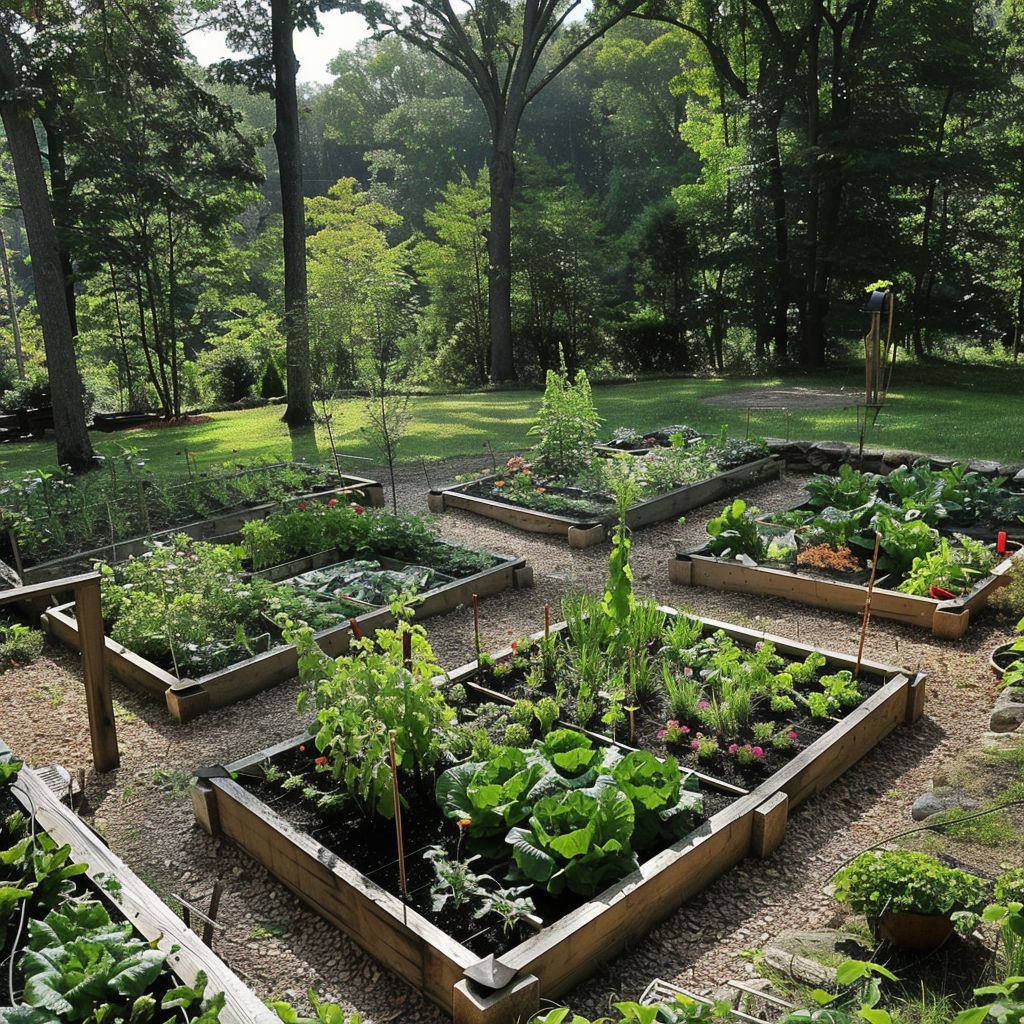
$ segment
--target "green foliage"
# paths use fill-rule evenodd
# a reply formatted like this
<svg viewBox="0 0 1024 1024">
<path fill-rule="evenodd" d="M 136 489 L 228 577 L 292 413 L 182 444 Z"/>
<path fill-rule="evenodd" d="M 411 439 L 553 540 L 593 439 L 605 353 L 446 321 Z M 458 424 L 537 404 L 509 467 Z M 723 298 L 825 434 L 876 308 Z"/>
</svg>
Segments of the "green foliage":
<svg viewBox="0 0 1024 1024">
<path fill-rule="evenodd" d="M 567 375 L 548 370 L 545 390 L 536 422 L 529 432 L 540 437 L 534 448 L 536 460 L 548 474 L 574 479 L 594 458 L 593 447 L 598 438 L 598 429 L 601 422 L 594 405 L 589 381 L 585 372 L 580 370 L 573 381 Z"/>
<path fill-rule="evenodd" d="M 0 618 L 0 673 L 8 668 L 26 666 L 40 656 L 43 648 L 43 635 L 41 631 L 20 623 Z"/>
<path fill-rule="evenodd" d="M 767 545 L 757 528 L 756 517 L 760 510 L 749 506 L 741 499 L 737 498 L 707 524 L 707 531 L 711 539 L 709 547 L 712 553 L 720 557 L 730 557 L 745 556 L 756 562 L 764 561 L 768 554 Z"/>
<path fill-rule="evenodd" d="M 886 913 L 907 912 L 926 914 L 950 914 L 956 911 L 978 911 L 985 902 L 989 890 L 986 882 L 961 870 L 947 867 L 928 855 L 912 851 L 897 850 L 865 853 L 835 875 L 835 898 L 849 906 L 851 910 L 873 919 Z"/>
<path fill-rule="evenodd" d="M 455 722 L 455 712 L 446 702 L 434 679 L 442 673 L 423 628 L 401 621 L 395 630 L 379 630 L 375 637 L 354 641 L 348 654 L 333 660 L 321 651 L 306 628 L 286 635 L 297 646 L 300 682 L 304 686 L 299 698 L 300 712 L 311 706 L 316 710 L 315 746 L 329 761 L 325 769 L 342 794 L 350 798 L 365 814 L 395 815 L 392 776 L 388 755 L 390 730 L 395 732 L 396 764 L 404 780 L 411 778 L 418 790 L 425 786 L 425 774 L 434 769 L 442 757 Z M 409 667 L 403 663 L 403 640 L 407 636 L 413 655 Z"/>
<path fill-rule="evenodd" d="M 943 537 L 938 548 L 915 558 L 907 577 L 897 589 L 905 593 L 926 597 L 934 586 L 956 595 L 969 590 L 977 578 L 986 575 L 995 563 L 996 557 L 992 550 L 982 542 L 959 534 L 954 543 Z"/>
</svg>

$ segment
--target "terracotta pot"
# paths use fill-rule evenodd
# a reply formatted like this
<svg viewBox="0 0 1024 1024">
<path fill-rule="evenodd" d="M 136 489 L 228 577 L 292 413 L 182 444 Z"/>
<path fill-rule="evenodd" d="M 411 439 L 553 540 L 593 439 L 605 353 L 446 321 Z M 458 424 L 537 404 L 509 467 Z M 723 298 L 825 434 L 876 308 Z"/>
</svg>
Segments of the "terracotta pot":
<svg viewBox="0 0 1024 1024">
<path fill-rule="evenodd" d="M 945 943 L 954 931 L 954 923 L 948 915 L 938 914 L 924 914 L 908 912 L 885 913 L 878 922 L 878 934 L 895 947 L 912 952 L 932 952 Z"/>
<path fill-rule="evenodd" d="M 1016 660 L 1024 660 L 1024 651 L 1012 651 L 1013 641 L 996 646 L 990 654 L 990 667 L 997 678 L 1001 678 L 1007 667 Z"/>
</svg>

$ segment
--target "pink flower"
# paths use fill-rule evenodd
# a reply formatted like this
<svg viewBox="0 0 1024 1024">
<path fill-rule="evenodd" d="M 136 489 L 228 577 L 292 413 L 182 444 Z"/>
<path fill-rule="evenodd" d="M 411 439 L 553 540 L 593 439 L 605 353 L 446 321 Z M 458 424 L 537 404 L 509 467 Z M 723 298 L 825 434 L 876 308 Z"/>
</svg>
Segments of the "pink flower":
<svg viewBox="0 0 1024 1024">
<path fill-rule="evenodd" d="M 662 739 L 666 736 L 667 732 L 667 728 L 661 728 L 656 735 L 658 739 Z"/>
<path fill-rule="evenodd" d="M 794 729 L 788 732 L 788 738 L 795 741 L 797 738 L 797 733 Z"/>
<path fill-rule="evenodd" d="M 709 707 L 709 701 L 700 701 L 698 704 L 698 709 L 704 710 Z"/>
<path fill-rule="evenodd" d="M 691 749 L 695 750 L 699 749 L 700 744 L 699 740 L 695 738 L 691 742 Z"/>
<path fill-rule="evenodd" d="M 735 755 L 739 749 L 738 744 L 733 743 L 729 746 L 728 751 L 730 754 Z"/>
<path fill-rule="evenodd" d="M 361 505 L 355 503 L 352 507 L 354 512 L 358 515 L 363 515 L 365 512 L 365 508 Z"/>
<path fill-rule="evenodd" d="M 683 673 L 684 677 L 689 678 L 693 676 L 693 668 L 689 666 L 683 668 Z"/>
<path fill-rule="evenodd" d="M 327 503 L 328 507 L 332 507 L 337 506 L 338 502 L 336 498 L 331 498 Z"/>
<path fill-rule="evenodd" d="M 758 746 L 754 746 L 751 750 L 752 755 L 756 758 L 762 758 L 764 755 L 764 751 L 762 747 Z"/>
<path fill-rule="evenodd" d="M 683 735 L 688 734 L 692 731 L 689 726 L 684 725 L 680 727 L 680 731 Z"/>
</svg>

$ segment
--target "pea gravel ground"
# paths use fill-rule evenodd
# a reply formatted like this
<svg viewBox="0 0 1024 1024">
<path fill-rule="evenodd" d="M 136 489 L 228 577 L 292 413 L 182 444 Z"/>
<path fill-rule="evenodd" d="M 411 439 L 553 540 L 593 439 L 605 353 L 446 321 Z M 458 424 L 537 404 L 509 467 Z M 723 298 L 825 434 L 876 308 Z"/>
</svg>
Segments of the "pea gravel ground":
<svg viewBox="0 0 1024 1024">
<path fill-rule="evenodd" d="M 177 894 L 202 906 L 218 877 L 226 884 L 215 947 L 261 996 L 300 999 L 308 988 L 361 1013 L 367 1024 L 396 1020 L 418 1024 L 445 1020 L 441 1012 L 378 966 L 354 944 L 301 905 L 285 889 L 230 844 L 211 839 L 195 825 L 186 787 L 194 769 L 251 753 L 299 731 L 304 723 L 295 710 L 295 681 L 181 727 L 170 721 L 158 706 L 114 683 L 123 766 L 105 777 L 91 773 L 84 701 L 76 659 L 49 641 L 44 657 L 29 667 L 0 675 L 0 736 L 32 764 L 61 763 L 70 769 L 87 768 L 85 816 L 123 858 L 164 898 Z M 925 632 L 881 620 L 872 623 L 866 655 L 928 672 L 928 708 L 924 720 L 887 738 L 851 772 L 795 813 L 782 846 L 769 860 L 744 862 L 682 908 L 668 915 L 661 926 L 606 964 L 565 999 L 578 1012 L 594 1017 L 616 999 L 636 998 L 655 975 L 701 990 L 752 971 L 742 952 L 762 946 L 783 928 L 827 926 L 841 917 L 824 889 L 832 872 L 849 857 L 909 824 L 909 806 L 933 775 L 982 733 L 997 690 L 986 663 L 988 649 L 1004 638 L 1005 625 L 985 616 L 962 641 L 935 644 Z M 635 590 L 673 605 L 841 652 L 856 652 L 858 618 L 771 599 L 675 587 L 666 577 L 674 537 L 698 544 L 713 507 L 692 512 L 683 528 L 672 522 L 641 530 L 634 539 Z M 485 643 L 489 649 L 541 626 L 544 600 L 556 604 L 569 587 L 598 592 L 604 582 L 607 545 L 574 552 L 562 541 L 516 531 L 462 512 L 446 514 L 437 521 L 445 538 L 526 558 L 536 571 L 535 588 L 491 597 L 480 606 Z M 471 613 L 465 608 L 429 621 L 428 630 L 442 664 L 452 669 L 472 658 Z M 747 497 L 762 509 L 782 508 L 799 496 L 800 478 L 791 477 L 759 487 Z M 425 479 L 419 467 L 401 469 L 397 496 L 402 510 L 425 512 Z M 431 466 L 434 486 L 485 463 L 465 459 Z"/>
</svg>

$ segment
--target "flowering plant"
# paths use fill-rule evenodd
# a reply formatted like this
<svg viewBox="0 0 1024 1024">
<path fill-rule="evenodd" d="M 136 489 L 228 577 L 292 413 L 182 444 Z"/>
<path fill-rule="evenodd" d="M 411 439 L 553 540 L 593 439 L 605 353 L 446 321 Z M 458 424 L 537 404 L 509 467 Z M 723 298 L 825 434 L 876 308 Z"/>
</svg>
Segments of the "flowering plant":
<svg viewBox="0 0 1024 1024">
<path fill-rule="evenodd" d="M 666 722 L 665 726 L 657 732 L 657 738 L 661 740 L 667 745 L 678 743 L 686 736 L 690 734 L 691 730 L 689 726 L 680 724 L 678 720 L 672 719 Z"/>
<path fill-rule="evenodd" d="M 729 753 L 735 757 L 738 765 L 742 767 L 746 767 L 762 761 L 765 755 L 764 750 L 761 746 L 748 744 L 740 745 L 733 743 L 728 748 Z"/>
</svg>

